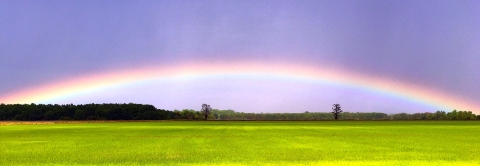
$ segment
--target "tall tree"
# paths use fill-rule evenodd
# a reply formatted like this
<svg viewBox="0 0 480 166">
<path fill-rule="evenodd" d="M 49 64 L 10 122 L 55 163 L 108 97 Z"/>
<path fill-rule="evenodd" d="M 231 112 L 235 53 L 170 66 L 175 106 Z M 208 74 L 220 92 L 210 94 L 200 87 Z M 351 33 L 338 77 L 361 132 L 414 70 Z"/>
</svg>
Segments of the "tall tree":
<svg viewBox="0 0 480 166">
<path fill-rule="evenodd" d="M 201 111 L 205 118 L 206 121 L 208 119 L 208 115 L 209 115 L 212 109 L 210 106 L 211 105 L 203 104 L 202 103 L 202 107 Z"/>
<path fill-rule="evenodd" d="M 335 120 L 337 120 L 339 116 L 340 113 L 344 111 L 341 110 L 341 108 L 340 104 L 333 104 L 332 107 L 333 112 L 332 110 L 332 112 L 334 116 Z"/>
</svg>

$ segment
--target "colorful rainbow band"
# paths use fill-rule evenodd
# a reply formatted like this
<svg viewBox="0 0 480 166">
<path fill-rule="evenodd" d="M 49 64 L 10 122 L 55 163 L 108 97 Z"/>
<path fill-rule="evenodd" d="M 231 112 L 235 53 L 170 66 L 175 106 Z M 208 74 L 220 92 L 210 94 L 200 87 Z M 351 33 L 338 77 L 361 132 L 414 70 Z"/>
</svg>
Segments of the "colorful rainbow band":
<svg viewBox="0 0 480 166">
<path fill-rule="evenodd" d="M 357 88 L 363 88 L 368 90 L 390 94 L 402 98 L 442 108 L 449 109 L 444 111 L 450 111 L 454 109 L 471 111 L 478 114 L 480 110 L 478 105 L 473 102 L 429 88 L 425 86 L 416 85 L 387 79 L 363 75 L 359 73 L 337 69 L 329 67 L 321 67 L 303 64 L 273 63 L 243 62 L 245 63 L 188 63 L 179 65 L 165 66 L 154 66 L 123 70 L 118 70 L 101 73 L 94 73 L 80 77 L 60 81 L 45 85 L 38 86 L 26 89 L 2 96 L 0 96 L 0 103 L 36 103 L 62 97 L 69 96 L 96 90 L 121 84 L 130 84 L 159 79 L 199 77 L 217 75 L 267 75 L 278 76 L 290 79 L 299 80 L 309 80 L 335 83 Z"/>
</svg>

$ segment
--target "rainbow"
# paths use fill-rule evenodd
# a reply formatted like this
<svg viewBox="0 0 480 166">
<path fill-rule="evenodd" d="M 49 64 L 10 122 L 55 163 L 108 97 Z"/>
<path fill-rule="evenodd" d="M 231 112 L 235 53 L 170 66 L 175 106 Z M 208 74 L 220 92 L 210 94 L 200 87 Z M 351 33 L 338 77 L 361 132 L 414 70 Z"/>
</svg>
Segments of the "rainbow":
<svg viewBox="0 0 480 166">
<path fill-rule="evenodd" d="M 455 109 L 468 110 L 478 114 L 480 110 L 480 106 L 468 100 L 453 96 L 438 90 L 432 89 L 427 86 L 421 86 L 385 78 L 375 77 L 331 67 L 320 67 L 317 65 L 312 65 L 288 63 L 265 63 L 255 62 L 219 63 L 215 62 L 211 63 L 198 63 L 190 63 L 169 65 L 139 67 L 135 68 L 107 71 L 100 73 L 93 73 L 71 79 L 67 79 L 44 85 L 28 88 L 9 94 L 0 97 L 0 103 L 36 103 L 48 100 L 67 97 L 99 90 L 120 85 L 131 84 L 161 79 L 201 77 L 210 76 L 261 75 L 276 76 L 289 79 L 300 80 L 304 80 L 328 82 L 334 84 L 339 84 L 351 87 L 367 89 L 368 90 L 383 93 L 413 101 L 442 108 L 451 110 Z"/>
</svg>

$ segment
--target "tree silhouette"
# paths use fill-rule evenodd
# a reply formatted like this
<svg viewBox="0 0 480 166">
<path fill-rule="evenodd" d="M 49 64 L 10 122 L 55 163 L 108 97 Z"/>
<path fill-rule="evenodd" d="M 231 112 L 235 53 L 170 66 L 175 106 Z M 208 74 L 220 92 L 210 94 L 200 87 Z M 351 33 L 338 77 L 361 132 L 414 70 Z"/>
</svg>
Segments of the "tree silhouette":
<svg viewBox="0 0 480 166">
<path fill-rule="evenodd" d="M 334 116 L 335 120 L 337 120 L 339 116 L 340 113 L 344 111 L 341 110 L 341 108 L 340 104 L 333 104 L 332 107 L 333 112 L 332 110 L 332 112 Z"/>
<path fill-rule="evenodd" d="M 211 109 L 210 105 L 204 104 L 202 104 L 202 108 L 201 111 L 204 116 L 205 116 L 205 120 L 209 119 L 208 118 L 208 116 L 211 112 L 212 108 Z"/>
</svg>

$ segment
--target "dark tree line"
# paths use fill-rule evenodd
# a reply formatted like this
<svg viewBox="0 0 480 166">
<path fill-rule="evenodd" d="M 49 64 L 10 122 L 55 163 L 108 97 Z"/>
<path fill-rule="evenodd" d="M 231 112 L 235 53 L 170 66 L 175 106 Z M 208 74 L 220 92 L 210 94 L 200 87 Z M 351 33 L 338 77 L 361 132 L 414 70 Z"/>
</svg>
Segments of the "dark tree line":
<svg viewBox="0 0 480 166">
<path fill-rule="evenodd" d="M 80 105 L 66 104 L 68 105 L 36 104 L 0 104 L 0 120 L 26 120 L 30 121 L 41 120 L 148 120 L 171 119 L 173 115 L 172 111 L 157 109 L 153 105 L 132 104 L 134 103 L 126 104 L 90 104 Z"/>
<path fill-rule="evenodd" d="M 36 104 L 0 104 L 0 120 L 17 120 L 28 121 L 51 120 L 205 120 L 206 117 L 209 120 L 333 120 L 331 113 L 327 112 L 322 113 L 318 112 L 292 113 L 252 113 L 236 112 L 232 110 L 223 110 L 213 109 L 206 104 L 200 111 L 189 109 L 169 111 L 169 110 L 158 109 L 151 105 L 135 104 L 131 103 L 127 104 L 88 104 L 80 105 L 66 104 L 68 105 Z M 354 113 L 344 112 L 339 119 L 362 120 L 381 120 L 388 119 L 387 115 L 383 113 Z"/>
<path fill-rule="evenodd" d="M 24 121 L 55 120 L 203 120 L 207 117 L 207 120 L 306 120 L 310 121 L 321 120 L 335 120 L 331 112 L 315 112 L 293 113 L 252 113 L 236 112 L 233 110 L 221 110 L 208 108 L 208 117 L 203 113 L 205 112 L 189 109 L 169 111 L 169 110 L 158 109 L 151 105 L 137 104 L 130 103 L 128 104 L 91 104 L 77 105 L 69 104 L 65 105 L 39 104 L 0 104 L 0 120 L 20 120 Z M 450 112 L 438 111 L 435 113 L 421 113 L 409 114 L 405 113 L 389 115 L 382 113 L 373 112 L 369 113 L 363 112 L 340 112 L 338 118 L 340 120 L 467 120 L 480 119 L 480 115 L 478 116 L 469 111 L 454 111 Z"/>
</svg>

